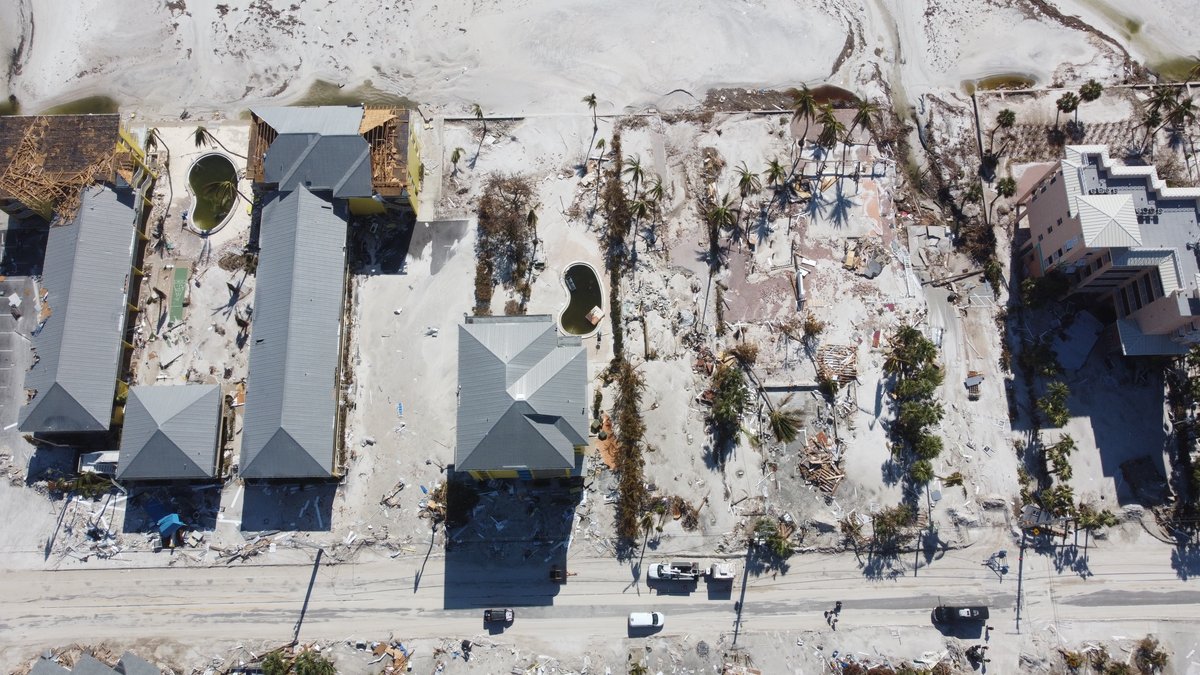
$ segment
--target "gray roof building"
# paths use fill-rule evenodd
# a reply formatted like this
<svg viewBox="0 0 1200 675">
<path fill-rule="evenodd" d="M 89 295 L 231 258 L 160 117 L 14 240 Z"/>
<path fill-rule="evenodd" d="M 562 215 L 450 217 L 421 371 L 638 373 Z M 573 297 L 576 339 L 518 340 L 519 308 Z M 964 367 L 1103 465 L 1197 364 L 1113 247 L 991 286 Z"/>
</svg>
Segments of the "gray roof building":
<svg viewBox="0 0 1200 675">
<path fill-rule="evenodd" d="M 252 328 L 240 472 L 243 477 L 254 479 L 293 479 L 330 477 L 334 471 L 335 431 L 339 401 L 337 377 L 341 345 L 341 321 L 343 313 L 347 222 L 341 210 L 301 187 L 291 193 L 273 195 L 262 210 L 261 249 Z"/>
<path fill-rule="evenodd" d="M 175 386 L 139 386 L 131 388 L 126 406 L 116 477 L 120 480 L 203 480 L 215 477 L 217 447 L 220 424 L 221 391 L 218 385 L 191 384 Z"/>
<path fill-rule="evenodd" d="M 93 657 L 87 654 L 83 654 L 76 660 L 72 670 L 72 675 L 118 675 L 115 671 Z"/>
<path fill-rule="evenodd" d="M 552 318 L 547 315 L 468 318 L 459 331 L 459 399 L 455 469 L 461 471 L 484 471 L 506 469 L 551 470 L 575 468 L 575 446 L 587 444 L 586 395 L 586 353 L 579 338 L 559 334 Z"/>
<path fill-rule="evenodd" d="M 251 111 L 278 134 L 269 145 L 262 160 L 263 182 L 276 185 L 280 192 L 290 192 L 302 186 L 314 191 L 330 191 L 335 198 L 370 197 L 373 193 L 370 147 L 360 130 L 363 113 L 362 106 L 323 106 L 319 107 L 278 107 L 255 109 Z"/>
<path fill-rule="evenodd" d="M 44 291 L 43 315 L 44 322 L 32 340 L 38 359 L 25 378 L 25 389 L 35 392 L 32 399 L 20 410 L 19 429 L 26 432 L 71 432 L 104 431 L 110 427 L 124 332 L 131 272 L 137 238 L 133 192 L 125 190 L 118 193 L 107 187 L 95 186 L 84 190 L 79 209 L 71 223 L 51 226 L 46 249 L 42 284 Z"/>
<path fill-rule="evenodd" d="M 70 675 L 70 670 L 52 661 L 43 658 L 38 660 L 33 666 L 29 675 Z"/>
<path fill-rule="evenodd" d="M 120 659 L 117 665 L 117 670 L 124 675 L 162 675 L 162 671 L 157 667 L 145 660 L 130 652 L 125 652 Z"/>
</svg>

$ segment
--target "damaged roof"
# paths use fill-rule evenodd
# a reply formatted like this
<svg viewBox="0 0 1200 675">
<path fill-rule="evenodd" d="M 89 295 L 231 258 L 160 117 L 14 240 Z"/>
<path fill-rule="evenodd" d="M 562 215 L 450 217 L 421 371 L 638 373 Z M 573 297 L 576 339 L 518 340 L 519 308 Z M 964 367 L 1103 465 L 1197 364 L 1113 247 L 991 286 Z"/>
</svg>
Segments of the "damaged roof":
<svg viewBox="0 0 1200 675">
<path fill-rule="evenodd" d="M 25 432 L 79 432 L 108 430 L 111 420 L 126 318 L 127 297 L 137 235 L 133 192 L 94 185 L 83 192 L 80 208 L 71 222 L 49 228 L 42 284 L 44 291 L 43 312 L 44 322 L 32 337 L 37 360 L 25 377 L 25 389 L 35 393 L 19 414 L 19 429 Z"/>
<path fill-rule="evenodd" d="M 345 214 L 303 187 L 291 193 L 271 195 L 263 209 L 260 259 L 257 270 L 256 298 L 252 326 L 240 473 L 243 477 L 257 479 L 325 478 L 332 476 L 338 401 L 337 375 L 339 362 L 344 293 L 347 224 Z"/>
<path fill-rule="evenodd" d="M 312 191 L 331 191 L 335 198 L 370 197 L 373 192 L 369 143 L 359 132 L 364 113 L 362 106 L 323 106 L 319 107 L 277 107 L 257 109 L 251 111 L 279 134 L 267 148 L 263 162 L 263 181 L 276 185 L 281 192 L 290 192 L 302 186 Z"/>
<path fill-rule="evenodd" d="M 218 385 L 189 384 L 173 386 L 139 386 L 131 388 L 126 406 L 116 477 L 120 480 L 201 480 L 214 477 L 220 417 L 221 391 Z"/>
<path fill-rule="evenodd" d="M 586 353 L 578 337 L 560 335 L 550 315 L 514 317 L 469 317 L 459 331 L 459 401 L 455 469 L 460 471 L 510 469 L 573 469 L 575 465 L 575 446 L 586 444 Z"/>
</svg>

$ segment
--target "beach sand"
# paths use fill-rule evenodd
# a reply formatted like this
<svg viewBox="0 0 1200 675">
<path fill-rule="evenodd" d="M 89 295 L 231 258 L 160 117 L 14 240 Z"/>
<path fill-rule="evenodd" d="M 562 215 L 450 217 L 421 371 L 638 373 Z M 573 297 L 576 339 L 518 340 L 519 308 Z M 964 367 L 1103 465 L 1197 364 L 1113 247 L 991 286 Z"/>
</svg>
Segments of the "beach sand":
<svg viewBox="0 0 1200 675">
<path fill-rule="evenodd" d="M 506 115 L 578 111 L 582 94 L 596 92 L 602 114 L 690 101 L 687 95 L 666 95 L 681 89 L 699 100 L 713 87 L 773 88 L 825 81 L 873 95 L 884 81 L 914 101 L 927 90 L 959 87 L 963 80 L 1017 72 L 1047 84 L 1059 78 L 1121 79 L 1125 50 L 1135 60 L 1152 64 L 1187 55 L 1198 40 L 1195 18 L 1198 10 L 1189 0 L 1153 0 L 1140 4 L 1136 21 L 1115 10 L 1113 0 L 1070 0 L 1054 3 L 1063 16 L 1079 15 L 1088 23 L 1068 26 L 1027 0 L 993 3 L 820 0 L 812 3 L 772 0 L 617 3 L 580 0 L 452 3 L 349 0 L 292 3 L 240 0 L 212 5 L 200 2 L 20 0 L 0 6 L 0 50 L 14 56 L 0 92 L 16 94 L 27 113 L 92 95 L 112 96 L 124 109 L 150 116 L 234 116 L 255 104 L 348 101 L 381 96 L 400 97 L 449 113 L 478 102 L 487 112 Z M 316 81 L 333 83 L 322 96 L 309 95 Z"/>
</svg>

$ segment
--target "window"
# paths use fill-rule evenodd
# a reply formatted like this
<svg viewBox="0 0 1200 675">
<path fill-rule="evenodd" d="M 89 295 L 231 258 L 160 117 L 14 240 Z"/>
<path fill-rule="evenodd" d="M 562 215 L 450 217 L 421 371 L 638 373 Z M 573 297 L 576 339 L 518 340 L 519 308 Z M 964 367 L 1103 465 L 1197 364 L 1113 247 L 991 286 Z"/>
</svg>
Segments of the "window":
<svg viewBox="0 0 1200 675">
<path fill-rule="evenodd" d="M 1044 267 L 1049 267 L 1053 264 L 1053 260 L 1050 256 L 1045 259 Z"/>
<path fill-rule="evenodd" d="M 1051 179 L 1050 182 L 1052 184 L 1056 183 L 1058 176 L 1056 173 Z"/>
<path fill-rule="evenodd" d="M 1053 232 L 1054 228 L 1054 226 L 1049 226 L 1047 230 L 1047 234 L 1051 234 Z"/>
<path fill-rule="evenodd" d="M 1056 224 L 1060 226 L 1062 225 L 1063 219 L 1062 217 L 1059 217 Z"/>
<path fill-rule="evenodd" d="M 1155 296 L 1154 291 L 1154 285 L 1150 274 L 1142 278 L 1144 294 L 1148 302 L 1153 300 Z"/>
<path fill-rule="evenodd" d="M 1040 234 L 1038 236 L 1038 241 L 1042 241 L 1044 237 L 1044 235 Z"/>
<path fill-rule="evenodd" d="M 1056 251 L 1055 257 L 1060 259 L 1063 255 L 1063 250 L 1064 249 L 1060 248 Z"/>
</svg>

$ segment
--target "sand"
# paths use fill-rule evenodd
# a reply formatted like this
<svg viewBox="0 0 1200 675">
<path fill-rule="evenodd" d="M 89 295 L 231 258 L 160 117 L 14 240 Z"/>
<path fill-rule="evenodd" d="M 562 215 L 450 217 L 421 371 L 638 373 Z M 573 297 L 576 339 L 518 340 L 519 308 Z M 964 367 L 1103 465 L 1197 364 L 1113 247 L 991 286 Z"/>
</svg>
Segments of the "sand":
<svg viewBox="0 0 1200 675">
<path fill-rule="evenodd" d="M 128 109 L 156 115 L 234 115 L 261 102 L 317 102 L 306 94 L 317 79 L 342 85 L 348 101 L 379 95 L 406 97 L 429 108 L 462 111 L 476 101 L 488 112 L 508 115 L 580 109 L 580 96 L 595 91 L 602 114 L 691 101 L 720 86 L 780 87 L 824 81 L 875 94 L 883 81 L 916 101 L 923 92 L 991 75 L 1022 72 L 1046 84 L 1056 79 L 1119 78 L 1120 49 L 1088 32 L 1063 25 L 1025 2 L 987 3 L 824 0 L 815 4 L 780 0 L 645 2 L 633 6 L 585 1 L 505 3 L 481 0 L 472 3 L 333 1 L 295 3 L 236 0 L 220 4 L 136 0 L 121 3 L 20 0 L 0 7 L 0 50 L 16 57 L 0 91 L 17 95 L 28 112 L 91 95 L 109 95 Z M 1113 0 L 1074 0 L 1057 4 L 1065 15 L 1079 14 L 1098 31 L 1121 43 L 1133 58 L 1151 63 L 1190 55 L 1197 39 L 1196 10 L 1189 0 L 1156 0 L 1139 4 L 1141 27 L 1134 33 Z"/>
</svg>

